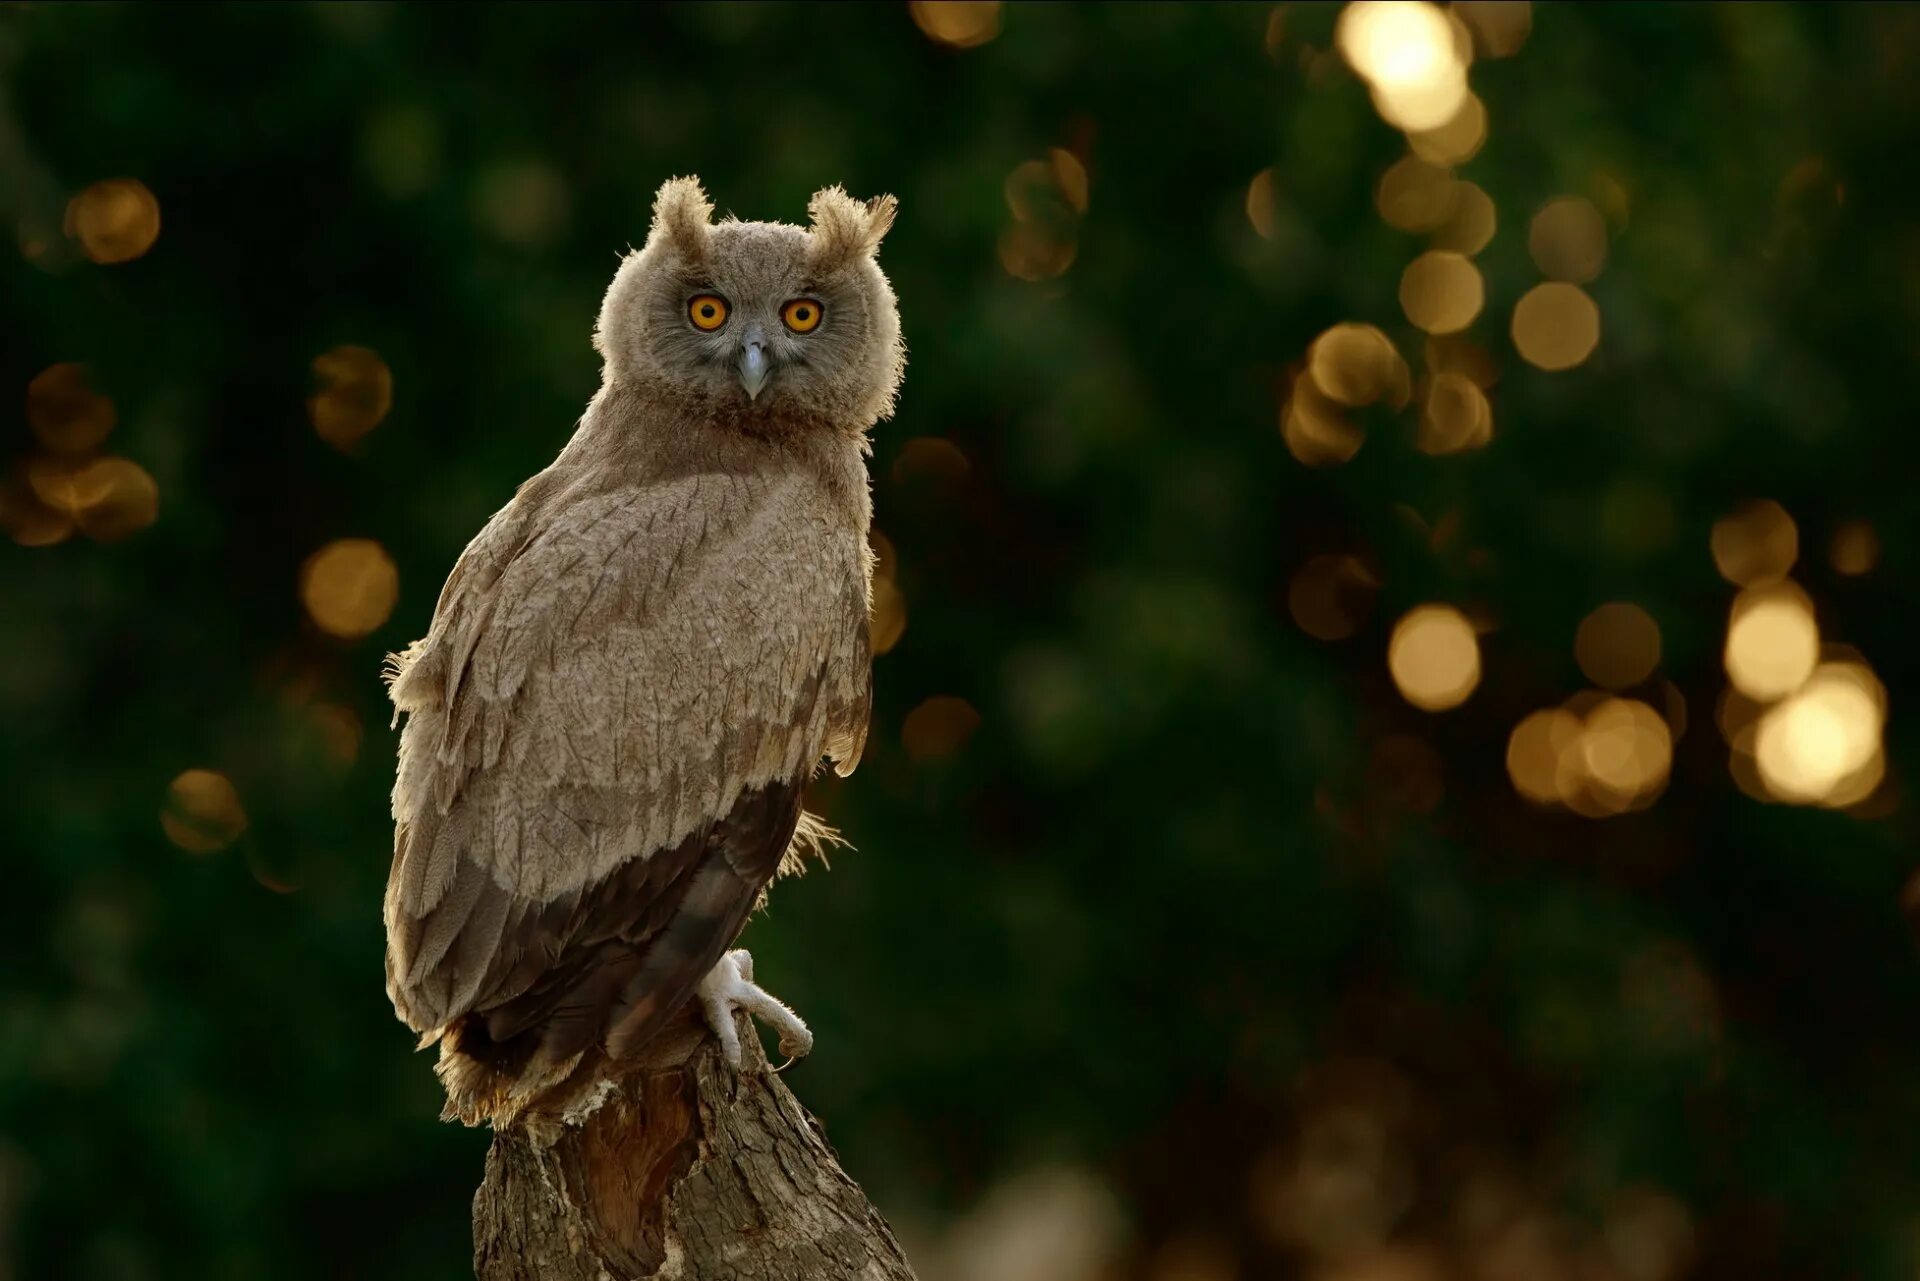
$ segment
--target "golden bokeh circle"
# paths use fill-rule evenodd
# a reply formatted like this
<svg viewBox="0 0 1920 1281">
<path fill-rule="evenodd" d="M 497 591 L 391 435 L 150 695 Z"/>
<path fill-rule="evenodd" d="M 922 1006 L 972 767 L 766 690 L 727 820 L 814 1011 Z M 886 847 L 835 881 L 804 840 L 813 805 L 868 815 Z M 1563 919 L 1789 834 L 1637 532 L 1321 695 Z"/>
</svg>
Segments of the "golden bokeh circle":
<svg viewBox="0 0 1920 1281">
<path fill-rule="evenodd" d="M 160 816 L 163 831 L 176 846 L 191 853 L 210 853 L 228 846 L 245 831 L 248 820 L 236 789 L 226 775 L 207 769 L 189 769 L 176 776 L 170 784 Z"/>
<path fill-rule="evenodd" d="M 1311 558 L 1294 575 L 1289 584 L 1288 605 L 1290 615 L 1303 632 L 1321 641 L 1338 641 L 1352 636 L 1366 623 L 1379 589 L 1378 580 L 1357 557 L 1347 554 L 1327 554 Z"/>
<path fill-rule="evenodd" d="M 1463 254 L 1439 249 L 1421 254 L 1404 270 L 1399 287 L 1399 299 L 1408 319 L 1421 329 L 1433 334 L 1450 334 L 1465 329 L 1478 316 L 1484 305 L 1484 284 L 1478 268 Z"/>
<path fill-rule="evenodd" d="M 1583 673 L 1597 685 L 1614 690 L 1625 689 L 1645 681 L 1657 667 L 1661 656 L 1661 635 L 1656 621 L 1638 604 L 1615 601 L 1601 605 L 1583 619 L 1575 633 L 1575 658 Z"/>
<path fill-rule="evenodd" d="M 1511 331 L 1514 345 L 1524 360 L 1546 371 L 1561 371 L 1575 367 L 1587 360 L 1599 343 L 1600 317 L 1598 306 L 1578 286 L 1563 282 L 1546 282 L 1534 287 L 1517 302 L 1513 313 Z"/>
<path fill-rule="evenodd" d="M 1389 640 L 1388 669 L 1399 691 L 1408 702 L 1426 711 L 1442 711 L 1458 706 L 1469 697 L 1480 680 L 1481 668 L 1478 639 L 1472 626 L 1461 611 L 1449 604 L 1424 604 L 1409 611 L 1398 621 Z"/>
<path fill-rule="evenodd" d="M 1724 649 L 1724 664 L 1730 680 L 1741 693 L 1762 703 L 1781 698 L 1798 689 L 1812 673 L 1820 655 L 1819 631 L 1810 603 L 1802 590 L 1790 583 L 1776 583 L 1742 590 L 1732 607 Z"/>
<path fill-rule="evenodd" d="M 392 408 L 393 381 L 390 369 L 377 352 L 363 346 L 347 344 L 332 349 L 314 358 L 311 369 L 318 388 L 307 402 L 310 421 L 319 437 L 338 448 L 346 450 L 380 423 Z"/>
<path fill-rule="evenodd" d="M 909 9 L 913 21 L 926 36 L 938 43 L 955 48 L 973 48 L 991 41 L 1000 31 L 1002 5 L 999 0 L 910 0 Z"/>
<path fill-rule="evenodd" d="M 118 420 L 113 400 L 92 390 L 84 366 L 75 362 L 61 362 L 47 368 L 28 383 L 25 411 L 34 433 L 47 448 L 58 453 L 83 453 L 99 446 L 112 431 Z"/>
<path fill-rule="evenodd" d="M 77 241 L 87 257 L 98 264 L 117 264 L 137 259 L 149 251 L 161 229 L 159 201 L 144 184 L 130 177 L 95 182 L 72 197 L 66 208 L 63 226 L 66 235 Z"/>
<path fill-rule="evenodd" d="M 1309 374 L 1315 387 L 1338 406 L 1359 407 L 1385 400 L 1397 407 L 1404 405 L 1410 395 L 1411 375 L 1404 359 L 1384 333 L 1373 325 L 1348 322 L 1334 325 L 1320 335 L 1309 348 L 1307 360 Z"/>
<path fill-rule="evenodd" d="M 1880 556 L 1880 540 L 1873 528 L 1864 521 L 1850 521 L 1836 528 L 1829 549 L 1831 563 L 1836 572 L 1849 577 L 1868 574 L 1876 567 Z"/>
<path fill-rule="evenodd" d="M 1586 284 L 1597 278 L 1605 267 L 1608 249 L 1608 230 L 1603 216 L 1591 202 L 1581 197 L 1563 196 L 1550 201 L 1536 213 L 1529 226 L 1528 243 L 1530 253 L 1542 274 L 1551 280 Z"/>
<path fill-rule="evenodd" d="M 379 543 L 362 537 L 334 540 L 314 553 L 304 564 L 299 578 L 302 601 L 314 622 L 329 634 L 352 640 L 366 635 L 386 622 L 398 599 L 398 577 L 395 563 Z"/>
<path fill-rule="evenodd" d="M 1492 438 L 1491 407 L 1483 390 L 1463 373 L 1438 372 L 1429 379 L 1415 440 L 1416 447 L 1427 454 L 1442 455 L 1463 452 L 1485 446 Z"/>
<path fill-rule="evenodd" d="M 979 714 L 966 700 L 951 696 L 935 696 L 924 701 L 910 711 L 903 723 L 901 735 L 903 746 L 911 760 L 922 761 L 948 756 L 959 750 L 978 728 L 981 722 Z"/>
<path fill-rule="evenodd" d="M 1797 525 L 1782 505 L 1769 499 L 1746 503 L 1714 524 L 1710 537 L 1710 549 L 1717 569 L 1726 580 L 1739 586 L 1752 586 L 1783 578 L 1793 567 L 1800 553 Z"/>
</svg>

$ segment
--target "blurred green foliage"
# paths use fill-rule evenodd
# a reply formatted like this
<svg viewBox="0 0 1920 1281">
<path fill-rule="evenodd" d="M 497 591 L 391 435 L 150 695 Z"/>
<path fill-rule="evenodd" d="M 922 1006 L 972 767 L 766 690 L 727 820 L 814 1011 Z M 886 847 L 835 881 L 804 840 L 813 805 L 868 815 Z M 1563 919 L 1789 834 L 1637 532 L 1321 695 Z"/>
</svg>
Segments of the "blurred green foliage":
<svg viewBox="0 0 1920 1281">
<path fill-rule="evenodd" d="M 1113 1189 L 1130 1242 L 1107 1275 L 1174 1280 L 1174 1258 L 1212 1258 L 1216 1277 L 1288 1275 L 1382 1239 L 1424 1243 L 1461 1276 L 1615 1275 L 1625 1279 L 1914 1275 L 1920 1219 L 1920 977 L 1900 895 L 1913 866 L 1903 694 L 1915 677 L 1913 373 L 1920 329 L 1920 10 L 1904 6 L 1542 6 L 1518 55 L 1473 66 L 1490 140 L 1464 169 L 1499 209 L 1474 336 L 1499 364 L 1489 447 L 1439 459 L 1415 451 L 1408 416 L 1375 415 L 1351 464 L 1311 471 L 1291 459 L 1275 425 L 1289 369 L 1333 322 L 1379 324 L 1420 367 L 1395 289 L 1421 242 L 1376 217 L 1372 186 L 1406 144 L 1329 54 L 1337 6 L 1011 5 L 995 40 L 961 51 L 930 41 L 903 6 L 13 6 L 0 11 L 0 195 L 29 252 L 0 254 L 0 387 L 77 360 L 120 414 L 107 446 L 156 478 L 158 521 L 121 542 L 0 547 L 0 939 L 0 1274 L 21 1278 L 462 1277 L 486 1135 L 438 1124 L 439 1088 L 382 995 L 380 913 L 393 750 L 379 662 L 425 629 L 439 584 L 468 537 L 562 442 L 597 381 L 587 337 L 599 295 L 664 176 L 697 171 L 724 211 L 795 221 L 819 185 L 900 195 L 903 215 L 883 248 L 913 353 L 898 417 L 875 432 L 876 523 L 896 547 L 907 631 L 876 666 L 876 728 L 861 772 L 815 798 L 859 848 L 778 892 L 746 936 L 767 982 L 811 1019 L 821 1048 L 791 1079 L 877 1202 L 938 1260 L 941 1227 L 1013 1171 L 1065 1162 Z M 1714 719 L 1728 587 L 1707 553 L 1711 523 L 1748 498 L 1777 498 L 1800 523 L 1803 583 L 1828 633 L 1858 646 L 1893 692 L 1888 793 L 1875 818 L 1761 804 L 1735 788 Z M 1616 597 L 1650 610 L 1689 717 L 1665 796 L 1647 812 L 1598 821 L 1528 807 L 1502 766 L 1512 725 L 1584 687 L 1570 648 L 1580 618 Z M 1604 338 L 1579 369 L 1549 375 L 1516 358 L 1505 324 L 1535 280 L 1525 226 L 1543 201 L 1605 182 L 1625 196 L 1596 298 Z M 1406 706 L 1383 663 L 1393 618 L 1425 599 L 1472 605 L 1493 620 L 1474 698 L 1441 715 Z M 1035 283 L 1002 268 L 1006 175 L 1058 147 L 1081 158 L 1090 182 L 1070 267 Z M 305 618 L 296 580 L 312 551 L 337 537 L 375 538 L 398 563 L 399 605 L 372 637 L 342 642 Z M 350 452 L 320 441 L 305 418 L 314 356 L 345 342 L 373 348 L 393 371 L 392 412 Z M 163 229 L 144 257 L 96 266 L 58 235 L 70 194 L 127 175 L 156 194 Z M 1323 552 L 1361 554 L 1384 584 L 1372 620 L 1349 641 L 1312 641 L 1288 617 L 1289 578 Z M 197 766 L 232 778 L 250 822 L 237 843 L 210 855 L 176 849 L 158 822 L 170 779 Z M 967 699 L 981 724 L 956 751 L 916 761 L 900 740 L 906 714 L 933 695 Z M 1315 1160 L 1362 1190 L 1351 1241 L 1316 1236 Z M 1853 518 L 1872 522 L 1885 554 L 1863 579 L 1827 567 L 1826 538 Z M 1620 1246 L 1632 1196 L 1662 1207 L 1674 1258 Z M 916 437 L 958 445 L 965 473 L 896 466 Z M 1273 236 L 1248 225 L 1248 181 L 1275 169 Z M 1542 1223 L 1544 1263 L 1514 1264 L 1511 1226 Z M 350 762 L 315 706 L 363 727 Z M 8 458 L 36 453 L 24 415 L 8 416 Z"/>
</svg>

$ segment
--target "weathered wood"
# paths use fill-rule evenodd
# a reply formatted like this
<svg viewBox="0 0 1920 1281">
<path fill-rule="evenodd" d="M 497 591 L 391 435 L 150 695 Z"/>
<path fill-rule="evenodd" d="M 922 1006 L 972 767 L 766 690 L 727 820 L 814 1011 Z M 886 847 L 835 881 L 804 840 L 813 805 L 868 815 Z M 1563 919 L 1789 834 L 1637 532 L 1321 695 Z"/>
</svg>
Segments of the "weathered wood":
<svg viewBox="0 0 1920 1281">
<path fill-rule="evenodd" d="M 482 1281 L 913 1281 L 913 1274 L 885 1221 L 839 1165 L 819 1125 L 769 1067 L 752 1027 L 743 1028 L 744 1071 L 727 1066 L 714 1040 L 690 1024 L 678 1028 L 647 1063 L 577 1088 L 563 1117 L 557 1106 L 496 1133 L 474 1206 L 475 1274 Z"/>
</svg>

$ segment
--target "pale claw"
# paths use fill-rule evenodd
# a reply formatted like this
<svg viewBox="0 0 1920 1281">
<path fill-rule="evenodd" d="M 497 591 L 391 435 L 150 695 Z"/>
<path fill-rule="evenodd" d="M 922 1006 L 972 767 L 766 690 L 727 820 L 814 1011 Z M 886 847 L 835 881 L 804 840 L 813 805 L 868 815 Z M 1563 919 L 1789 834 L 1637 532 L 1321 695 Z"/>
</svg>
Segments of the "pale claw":
<svg viewBox="0 0 1920 1281">
<path fill-rule="evenodd" d="M 707 1021 L 717 1035 L 727 1062 L 738 1070 L 742 1064 L 742 1053 L 734 1012 L 742 1009 L 772 1026 L 779 1035 L 779 1050 L 791 1060 L 805 1055 L 812 1050 L 813 1038 L 805 1023 L 787 1006 L 753 982 L 752 956 L 746 949 L 736 949 L 724 955 L 696 990 Z"/>
</svg>

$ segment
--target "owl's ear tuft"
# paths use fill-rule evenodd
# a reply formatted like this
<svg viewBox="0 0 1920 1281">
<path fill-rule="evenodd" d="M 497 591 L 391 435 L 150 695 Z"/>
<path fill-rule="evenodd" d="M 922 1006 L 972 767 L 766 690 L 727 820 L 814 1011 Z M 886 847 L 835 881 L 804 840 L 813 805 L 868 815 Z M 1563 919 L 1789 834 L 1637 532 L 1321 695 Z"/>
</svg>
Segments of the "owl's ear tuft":
<svg viewBox="0 0 1920 1281">
<path fill-rule="evenodd" d="M 856 201 L 837 185 L 817 192 L 809 204 L 812 244 L 810 259 L 816 270 L 833 270 L 860 258 L 873 255 L 897 214 L 897 200 L 891 195 L 880 196 L 864 203 Z"/>
<path fill-rule="evenodd" d="M 696 176 L 670 178 L 659 189 L 654 202 L 652 227 L 648 239 L 663 239 L 674 247 L 684 259 L 694 263 L 704 261 L 709 247 L 710 223 L 713 207 Z"/>
</svg>

